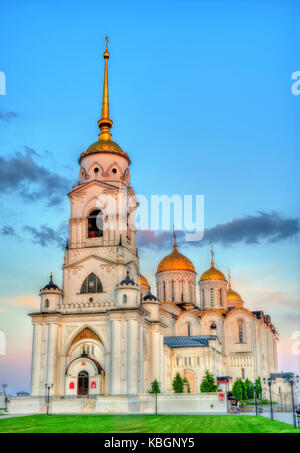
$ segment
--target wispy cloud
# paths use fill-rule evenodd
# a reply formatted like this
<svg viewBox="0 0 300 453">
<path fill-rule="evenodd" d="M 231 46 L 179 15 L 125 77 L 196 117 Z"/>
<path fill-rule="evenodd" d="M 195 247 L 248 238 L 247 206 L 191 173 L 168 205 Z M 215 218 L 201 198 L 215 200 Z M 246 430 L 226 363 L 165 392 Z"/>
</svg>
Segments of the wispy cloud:
<svg viewBox="0 0 300 453">
<path fill-rule="evenodd" d="M 226 246 L 230 246 L 237 243 L 245 243 L 251 245 L 263 242 L 275 243 L 293 237 L 300 232 L 300 223 L 298 218 L 285 218 L 276 212 L 267 213 L 263 212 L 259 212 L 255 215 L 248 215 L 241 218 L 236 218 L 229 222 L 217 225 L 211 228 L 205 230 L 203 240 L 196 242 L 184 242 L 185 233 L 181 231 L 176 232 L 177 238 L 182 241 L 182 246 L 196 246 L 200 247 L 209 244 L 220 244 Z M 158 233 L 153 231 L 148 230 L 146 231 L 139 231 L 137 237 L 139 247 L 158 249 L 170 247 L 171 239 L 170 232 L 162 232 Z"/>
<path fill-rule="evenodd" d="M 0 121 L 5 121 L 7 122 L 12 120 L 21 116 L 19 113 L 12 111 L 6 111 L 0 110 Z"/>
<path fill-rule="evenodd" d="M 47 200 L 47 206 L 53 206 L 60 204 L 64 199 L 64 195 L 71 188 L 71 183 L 67 178 L 60 175 L 37 163 L 36 159 L 38 155 L 35 150 L 26 146 L 23 153 L 18 152 L 8 158 L 0 157 L 0 193 L 8 193 L 17 192 L 24 200 L 33 201 L 43 199 Z"/>
<path fill-rule="evenodd" d="M 46 225 L 43 225 L 37 228 L 27 225 L 23 227 L 24 232 L 29 233 L 32 241 L 33 242 L 42 246 L 43 247 L 55 246 L 64 249 L 66 244 L 67 234 L 67 224 L 63 223 L 56 229 L 50 227 Z"/>
<path fill-rule="evenodd" d="M 2 225 L 4 226 L 0 227 L 0 234 L 6 236 L 18 236 L 15 230 L 12 226 L 6 225 Z"/>
</svg>

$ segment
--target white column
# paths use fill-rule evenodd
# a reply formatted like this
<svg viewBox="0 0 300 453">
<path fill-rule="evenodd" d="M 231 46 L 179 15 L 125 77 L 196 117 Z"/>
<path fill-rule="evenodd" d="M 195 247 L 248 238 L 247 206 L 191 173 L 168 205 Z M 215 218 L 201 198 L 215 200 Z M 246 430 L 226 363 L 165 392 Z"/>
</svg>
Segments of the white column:
<svg viewBox="0 0 300 453">
<path fill-rule="evenodd" d="M 33 324 L 33 333 L 32 352 L 31 375 L 31 396 L 39 396 L 39 372 L 40 368 L 41 346 L 41 324 Z"/>
<path fill-rule="evenodd" d="M 153 382 L 156 378 L 159 382 L 160 376 L 160 333 L 158 329 L 159 328 L 153 327 L 157 330 L 152 330 L 151 335 L 151 363 L 152 377 L 151 382 Z"/>
<path fill-rule="evenodd" d="M 57 364 L 57 354 L 58 332 L 58 324 L 54 323 L 48 323 L 48 338 L 47 361 L 47 375 L 46 384 L 50 385 L 53 384 L 53 388 L 52 393 L 54 396 L 56 393 L 56 386 Z"/>
<path fill-rule="evenodd" d="M 143 393 L 144 391 L 144 370 L 143 343 L 143 332 L 144 322 L 142 322 L 140 326 L 140 390 L 139 388 L 140 393 Z"/>
<path fill-rule="evenodd" d="M 121 324 L 120 320 L 116 319 L 112 319 L 111 322 L 111 366 L 110 372 L 111 376 L 110 383 L 110 394 L 121 394 L 120 387 L 120 379 L 121 381 L 120 370 L 121 358 L 120 353 L 121 331 Z"/>
<path fill-rule="evenodd" d="M 138 330 L 138 323 L 136 319 L 128 319 L 127 322 L 127 394 L 137 394 L 139 391 L 139 384 L 138 386 L 139 378 L 139 368 L 138 345 L 138 337 L 139 339 Z"/>
</svg>

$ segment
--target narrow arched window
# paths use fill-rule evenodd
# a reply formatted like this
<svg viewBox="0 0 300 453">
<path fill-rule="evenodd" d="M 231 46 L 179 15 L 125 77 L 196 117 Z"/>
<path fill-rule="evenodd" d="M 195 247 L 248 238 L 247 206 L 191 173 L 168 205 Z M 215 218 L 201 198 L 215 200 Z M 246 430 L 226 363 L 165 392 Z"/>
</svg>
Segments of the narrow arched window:
<svg viewBox="0 0 300 453">
<path fill-rule="evenodd" d="M 191 325 L 189 322 L 187 325 L 187 332 L 188 336 L 191 336 Z"/>
<path fill-rule="evenodd" d="M 205 305 L 205 298 L 204 289 L 202 289 L 202 307 L 206 306 Z"/>
<path fill-rule="evenodd" d="M 214 291 L 211 287 L 210 292 L 210 299 L 211 305 L 213 308 L 214 304 Z"/>
<path fill-rule="evenodd" d="M 81 293 L 90 293 L 103 292 L 103 288 L 100 279 L 93 273 L 91 273 L 84 281 L 81 287 Z"/>
<path fill-rule="evenodd" d="M 171 284 L 171 292 L 172 302 L 174 302 L 175 298 L 175 290 L 174 281 L 172 281 Z"/>
<path fill-rule="evenodd" d="M 238 341 L 240 344 L 244 343 L 244 331 L 243 320 L 239 320 L 238 323 Z"/>
<path fill-rule="evenodd" d="M 88 237 L 90 238 L 99 237 L 103 237 L 103 214 L 101 210 L 93 210 L 88 217 Z"/>
<path fill-rule="evenodd" d="M 127 304 L 127 295 L 124 294 L 123 297 L 123 304 Z"/>
<path fill-rule="evenodd" d="M 45 308 L 49 308 L 49 300 L 47 299 L 45 299 Z"/>
<path fill-rule="evenodd" d="M 162 285 L 162 300 L 165 301 L 166 299 L 166 292 L 165 283 L 163 280 Z"/>
<path fill-rule="evenodd" d="M 223 304 L 222 294 L 222 290 L 220 288 L 220 306 L 224 305 Z"/>
</svg>

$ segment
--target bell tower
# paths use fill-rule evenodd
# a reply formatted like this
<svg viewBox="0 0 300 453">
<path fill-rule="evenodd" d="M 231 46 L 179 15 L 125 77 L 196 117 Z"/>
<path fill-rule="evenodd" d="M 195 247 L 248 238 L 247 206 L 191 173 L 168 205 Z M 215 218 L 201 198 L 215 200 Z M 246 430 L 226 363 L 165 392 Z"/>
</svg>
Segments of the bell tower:
<svg viewBox="0 0 300 453">
<path fill-rule="evenodd" d="M 119 282 L 125 278 L 127 269 L 135 282 L 139 282 L 139 262 L 136 246 L 135 214 L 137 203 L 134 192 L 130 184 L 129 171 L 130 161 L 129 157 L 116 142 L 112 140 L 111 128 L 114 122 L 110 119 L 109 108 L 108 63 L 110 56 L 108 49 L 108 38 L 106 38 L 106 47 L 103 55 L 105 63 L 104 72 L 101 117 L 97 123 L 100 130 L 97 141 L 93 143 L 80 155 L 79 160 L 80 169 L 78 183 L 68 195 L 70 202 L 69 236 L 64 261 L 63 296 L 62 307 L 70 311 L 82 310 L 89 311 L 105 309 L 116 305 L 115 296 L 115 289 Z M 102 291 L 88 291 L 95 286 L 97 277 L 101 283 Z"/>
</svg>

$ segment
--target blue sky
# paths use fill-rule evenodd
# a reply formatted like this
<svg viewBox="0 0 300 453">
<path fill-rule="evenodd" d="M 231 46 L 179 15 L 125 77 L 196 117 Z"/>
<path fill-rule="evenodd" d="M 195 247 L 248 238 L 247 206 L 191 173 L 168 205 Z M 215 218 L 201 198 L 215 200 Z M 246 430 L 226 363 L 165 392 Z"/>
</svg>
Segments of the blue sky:
<svg viewBox="0 0 300 453">
<path fill-rule="evenodd" d="M 63 1 L 40 2 L 27 0 L 8 2 L 1 10 L 0 41 L 2 45 L 0 69 L 6 73 L 7 95 L 0 97 L 0 112 L 15 112 L 12 118 L 0 120 L 0 155 L 3 159 L 2 171 L 8 183 L 0 185 L 2 218 L 0 228 L 13 227 L 14 233 L 0 236 L 1 255 L 0 274 L 0 329 L 7 333 L 8 356 L 0 358 L 0 382 L 7 379 L 12 391 L 28 388 L 31 328 L 26 315 L 38 302 L 38 289 L 47 282 L 49 272 L 53 270 L 56 281 L 61 282 L 62 250 L 52 241 L 44 246 L 33 242 L 34 235 L 28 226 L 38 231 L 45 225 L 63 235 L 63 225 L 69 214 L 66 191 L 44 186 L 42 182 L 18 182 L 18 176 L 7 177 L 6 166 L 19 173 L 18 165 L 27 153 L 39 169 L 45 169 L 63 185 L 63 179 L 70 187 L 77 182 L 79 154 L 97 139 L 102 87 L 104 38 L 108 33 L 111 57 L 109 64 L 110 103 L 114 138 L 131 157 L 131 182 L 136 192 L 143 194 L 205 194 L 205 224 L 206 230 L 248 216 L 277 212 L 281 219 L 299 219 L 299 151 L 300 97 L 291 94 L 292 72 L 300 70 L 298 30 L 299 6 L 298 1 L 163 1 L 141 2 Z M 271 315 L 281 335 L 279 347 L 281 368 L 297 370 L 300 358 L 291 354 L 291 333 L 299 329 L 299 235 L 294 231 L 275 243 L 267 237 L 256 244 L 247 244 L 246 240 L 216 245 L 216 265 L 225 272 L 230 266 L 235 289 L 241 293 L 249 307 L 254 309 L 258 304 Z M 156 250 L 150 247 L 140 250 L 142 270 L 153 285 L 156 266 L 168 249 Z M 207 245 L 183 248 L 200 274 L 207 267 L 210 260 Z M 29 194 L 38 193 L 35 199 L 20 195 L 25 186 Z M 63 201 L 49 206 L 49 198 L 57 195 Z"/>
</svg>

